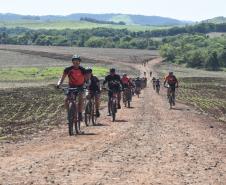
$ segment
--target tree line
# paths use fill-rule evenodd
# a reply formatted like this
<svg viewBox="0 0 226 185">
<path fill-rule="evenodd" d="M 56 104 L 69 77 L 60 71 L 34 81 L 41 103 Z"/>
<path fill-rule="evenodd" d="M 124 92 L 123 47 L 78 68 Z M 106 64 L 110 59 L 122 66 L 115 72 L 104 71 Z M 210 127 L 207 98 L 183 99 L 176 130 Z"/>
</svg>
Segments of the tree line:
<svg viewBox="0 0 226 185">
<path fill-rule="evenodd" d="M 106 24 L 119 25 L 126 25 L 126 23 L 122 21 L 118 22 L 111 21 L 107 21 L 99 20 L 87 17 L 82 17 L 81 16 L 80 21 L 92 22 L 90 23 Z"/>
<path fill-rule="evenodd" d="M 226 37 L 209 38 L 209 37 L 203 34 L 185 34 L 166 38 L 163 39 L 163 43 L 160 49 L 160 52 L 167 62 L 171 62 L 179 64 L 186 64 L 187 67 L 198 68 L 203 68 L 209 70 L 219 70 L 226 67 Z"/>
<path fill-rule="evenodd" d="M 75 30 L 68 29 L 62 30 L 47 30 L 43 29 L 37 30 L 33 30 L 25 28 L 0 28 L 0 44 L 9 44 L 32 45 L 37 45 L 60 46 L 72 46 L 85 47 L 120 48 L 125 48 L 148 49 L 158 49 L 160 42 L 147 37 L 143 35 L 140 35 L 136 32 L 132 32 L 125 29 L 98 28 L 91 29 Z"/>
</svg>

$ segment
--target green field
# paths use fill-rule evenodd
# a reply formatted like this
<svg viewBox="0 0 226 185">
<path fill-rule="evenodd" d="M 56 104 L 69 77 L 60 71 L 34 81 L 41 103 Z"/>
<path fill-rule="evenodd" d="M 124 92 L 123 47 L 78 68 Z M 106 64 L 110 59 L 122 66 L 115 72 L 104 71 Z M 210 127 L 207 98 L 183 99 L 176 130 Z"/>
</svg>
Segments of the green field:
<svg viewBox="0 0 226 185">
<path fill-rule="evenodd" d="M 226 72 L 222 71 L 218 72 L 214 71 L 208 71 L 196 69 L 188 68 L 182 65 L 179 65 L 163 63 L 163 64 L 155 66 L 156 71 L 158 71 L 158 75 L 163 81 L 163 77 L 171 70 L 173 70 L 179 81 L 179 87 L 177 90 L 177 99 L 186 104 L 194 106 L 198 110 L 203 113 L 207 114 L 219 120 L 226 122 L 226 93 L 225 95 L 226 89 Z"/>
<path fill-rule="evenodd" d="M 10 21 L 4 22 L 6 21 L 0 21 L 0 27 L 5 27 L 9 28 L 22 27 L 32 29 L 59 29 L 57 30 L 66 29 L 85 29 L 100 28 L 98 27 L 105 28 L 123 29 L 127 29 L 131 31 L 143 31 L 148 30 L 163 29 L 173 27 L 171 26 L 151 26 L 131 25 L 118 25 L 106 24 L 102 24 L 92 23 L 84 21 L 60 21 L 52 22 L 54 21 L 49 22 L 33 21 L 29 21 L 25 20 L 27 21 Z M 117 20 L 121 20 L 119 16 Z"/>
<path fill-rule="evenodd" d="M 59 78 L 62 73 L 64 69 L 63 67 L 40 67 L 42 68 L 36 67 L 18 67 L 14 68 L 6 68 L 0 69 L 0 81 L 7 82 L 12 82 L 29 81 L 29 82 L 33 81 L 37 81 L 56 80 Z M 93 67 L 94 75 L 100 77 L 104 76 L 107 73 L 108 69 L 103 67 Z"/>
</svg>

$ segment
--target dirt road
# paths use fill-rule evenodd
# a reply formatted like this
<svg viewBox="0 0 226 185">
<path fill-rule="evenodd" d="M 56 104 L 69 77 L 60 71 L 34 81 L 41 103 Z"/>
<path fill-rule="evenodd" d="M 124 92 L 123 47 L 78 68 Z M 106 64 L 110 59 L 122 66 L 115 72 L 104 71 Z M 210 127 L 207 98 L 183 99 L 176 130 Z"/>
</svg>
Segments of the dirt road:
<svg viewBox="0 0 226 185">
<path fill-rule="evenodd" d="M 134 98 L 132 105 L 135 108 L 129 109 L 124 108 L 118 112 L 118 122 L 112 123 L 109 117 L 106 117 L 106 110 L 102 114 L 102 119 L 99 120 L 100 126 L 84 128 L 86 135 L 80 136 L 69 137 L 67 133 L 67 128 L 65 124 L 49 133 L 42 133 L 31 141 L 23 142 L 15 144 L 0 144 L 0 184 L 5 185 L 18 184 L 35 184 L 39 185 L 46 184 L 70 184 L 81 185 L 127 184 L 180 185 L 192 184 L 209 185 L 226 185 L 226 125 L 216 122 L 212 119 L 198 113 L 190 107 L 182 104 L 177 104 L 175 110 L 169 110 L 167 102 L 163 91 L 160 96 L 154 92 L 149 83 L 149 87 L 142 92 L 141 98 Z M 151 68 L 156 61 L 152 61 L 149 67 Z"/>
</svg>

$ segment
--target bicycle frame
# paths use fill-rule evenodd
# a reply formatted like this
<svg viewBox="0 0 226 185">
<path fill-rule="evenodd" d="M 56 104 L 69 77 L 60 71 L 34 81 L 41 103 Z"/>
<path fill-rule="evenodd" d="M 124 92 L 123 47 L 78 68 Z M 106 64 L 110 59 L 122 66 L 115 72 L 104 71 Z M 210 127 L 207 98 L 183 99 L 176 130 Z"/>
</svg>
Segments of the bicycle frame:
<svg viewBox="0 0 226 185">
<path fill-rule="evenodd" d="M 73 135 L 73 127 L 75 126 L 76 133 L 79 134 L 80 132 L 80 122 L 78 114 L 78 103 L 77 96 L 85 89 L 83 88 L 63 88 L 65 94 L 66 96 L 67 94 L 69 107 L 68 112 L 68 119 L 69 125 L 68 123 L 69 130 L 69 134 L 70 136 Z"/>
<path fill-rule="evenodd" d="M 85 98 L 87 99 L 85 110 L 85 122 L 86 126 L 89 126 L 91 119 L 94 126 L 96 123 L 96 118 L 97 120 L 95 106 L 96 106 L 96 102 L 95 98 L 96 94 L 87 94 L 89 95 Z"/>
</svg>

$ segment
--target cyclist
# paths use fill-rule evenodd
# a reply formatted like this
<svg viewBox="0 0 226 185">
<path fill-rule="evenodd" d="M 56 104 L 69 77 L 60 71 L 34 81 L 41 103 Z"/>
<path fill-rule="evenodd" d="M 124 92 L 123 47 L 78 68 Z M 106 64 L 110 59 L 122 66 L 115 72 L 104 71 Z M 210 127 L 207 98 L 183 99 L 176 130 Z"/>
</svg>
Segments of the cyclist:
<svg viewBox="0 0 226 185">
<path fill-rule="evenodd" d="M 169 72 L 169 75 L 165 77 L 164 86 L 166 86 L 166 82 L 170 88 L 169 88 L 168 89 L 167 93 L 167 97 L 169 97 L 170 91 L 170 89 L 172 90 L 173 94 L 173 98 L 175 101 L 175 88 L 179 87 L 178 86 L 178 81 L 174 74 L 172 73 L 174 72 Z M 174 100 L 174 104 L 175 106 L 175 102 Z"/>
<path fill-rule="evenodd" d="M 106 76 L 104 81 L 103 84 L 104 87 L 106 83 L 108 83 L 108 87 L 110 90 L 108 93 L 109 103 L 110 101 L 110 100 L 113 94 L 113 92 L 116 92 L 117 93 L 118 103 L 118 109 L 121 109 L 121 104 L 120 106 L 121 98 L 121 87 L 123 87 L 123 85 L 120 77 L 117 73 L 116 75 L 116 70 L 113 68 L 111 68 L 109 72 L 110 72 L 110 74 Z M 110 112 L 109 110 L 109 114 L 110 116 Z"/>
<path fill-rule="evenodd" d="M 143 82 L 143 88 L 146 88 L 147 86 L 147 77 L 146 76 L 142 78 Z"/>
<path fill-rule="evenodd" d="M 128 75 L 124 73 L 122 79 L 121 80 L 124 88 L 128 88 L 130 84 L 130 79 L 126 76 Z"/>
<path fill-rule="evenodd" d="M 157 78 L 155 84 L 157 89 L 158 87 L 160 90 L 160 80 L 161 79 Z"/>
<path fill-rule="evenodd" d="M 89 96 L 90 98 L 94 97 L 95 98 L 96 116 L 99 117 L 100 117 L 99 106 L 100 108 L 100 83 L 99 79 L 95 76 L 94 76 L 92 72 L 93 72 L 91 68 L 87 68 L 86 71 L 88 78 L 89 79 L 87 85 L 88 83 Z"/>
<path fill-rule="evenodd" d="M 146 77 L 146 72 L 144 72 L 144 77 Z"/>
<path fill-rule="evenodd" d="M 83 87 L 85 82 L 87 78 L 86 71 L 86 69 L 81 66 L 80 67 L 81 59 L 79 55 L 74 55 L 72 58 L 72 66 L 68 67 L 64 69 L 63 74 L 57 84 L 57 88 L 59 88 L 62 84 L 67 76 L 69 80 L 69 88 L 81 88 L 81 90 L 78 95 L 78 104 L 79 118 L 82 122 L 82 113 L 84 101 L 84 97 L 83 99 L 84 94 Z M 67 110 L 69 109 L 69 105 L 68 98 L 66 95 L 65 102 L 65 106 Z"/>
<path fill-rule="evenodd" d="M 156 78 L 154 76 L 152 79 L 153 87 L 154 91 L 155 90 L 156 84 Z"/>
<path fill-rule="evenodd" d="M 152 70 L 150 73 L 150 78 L 152 75 Z"/>
<path fill-rule="evenodd" d="M 135 90 L 136 94 L 140 94 L 141 89 L 142 85 L 142 81 L 140 77 L 137 77 L 135 81 L 135 86 L 136 86 Z"/>
<path fill-rule="evenodd" d="M 128 88 L 130 93 L 130 97 L 132 93 L 132 89 L 134 86 L 132 82 L 132 79 L 130 78 L 128 78 L 127 74 L 124 73 L 122 79 L 121 80 L 123 85 L 123 89 L 124 89 Z M 125 93 L 125 92 L 126 91 L 122 92 Z"/>
</svg>

